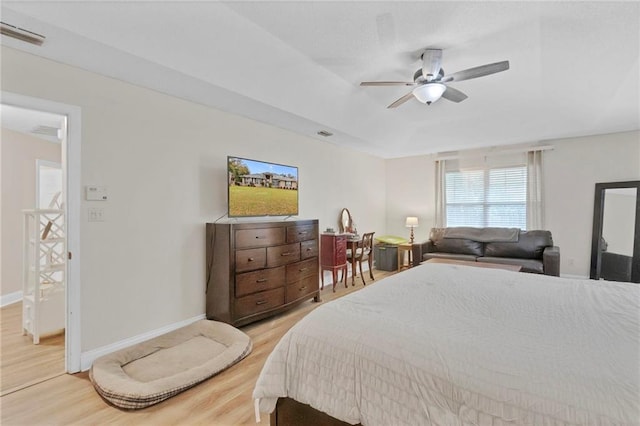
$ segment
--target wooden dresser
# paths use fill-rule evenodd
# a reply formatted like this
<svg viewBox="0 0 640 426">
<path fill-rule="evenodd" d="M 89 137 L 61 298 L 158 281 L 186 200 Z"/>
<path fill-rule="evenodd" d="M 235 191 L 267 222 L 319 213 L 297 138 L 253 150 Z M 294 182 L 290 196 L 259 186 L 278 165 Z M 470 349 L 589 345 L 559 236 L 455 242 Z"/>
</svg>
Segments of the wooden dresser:
<svg viewBox="0 0 640 426">
<path fill-rule="evenodd" d="M 346 253 L 347 235 L 345 234 L 335 234 L 323 233 L 321 236 L 321 268 L 322 288 L 324 288 L 324 271 L 328 270 L 332 272 L 333 284 L 333 291 L 335 291 L 338 276 L 337 272 L 342 271 L 342 278 L 345 282 L 346 287 L 347 261 Z"/>
<path fill-rule="evenodd" d="M 235 326 L 241 326 L 281 312 L 311 298 L 319 302 L 319 269 L 318 220 L 302 220 L 298 221 L 239 223 L 206 223 L 206 258 L 207 262 L 206 315 L 208 319 L 226 322 Z"/>
</svg>

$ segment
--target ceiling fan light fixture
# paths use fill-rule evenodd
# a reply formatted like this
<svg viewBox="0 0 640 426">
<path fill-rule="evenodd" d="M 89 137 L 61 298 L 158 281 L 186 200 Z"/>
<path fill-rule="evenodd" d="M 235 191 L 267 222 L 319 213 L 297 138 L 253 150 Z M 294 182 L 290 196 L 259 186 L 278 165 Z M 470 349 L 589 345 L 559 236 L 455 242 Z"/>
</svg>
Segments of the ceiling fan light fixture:
<svg viewBox="0 0 640 426">
<path fill-rule="evenodd" d="M 428 105 L 438 100 L 442 95 L 446 89 L 445 85 L 441 83 L 427 83 L 417 87 L 413 90 L 413 94 L 417 100 Z"/>
</svg>

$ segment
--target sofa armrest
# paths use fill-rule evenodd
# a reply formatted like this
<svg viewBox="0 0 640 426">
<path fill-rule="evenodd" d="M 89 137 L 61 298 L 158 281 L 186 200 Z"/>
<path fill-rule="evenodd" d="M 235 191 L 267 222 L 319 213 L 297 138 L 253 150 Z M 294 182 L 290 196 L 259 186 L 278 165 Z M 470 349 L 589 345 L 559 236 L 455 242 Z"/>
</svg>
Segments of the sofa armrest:
<svg viewBox="0 0 640 426">
<path fill-rule="evenodd" d="M 560 252 L 558 246 L 549 246 L 544 249 L 543 254 L 543 266 L 545 275 L 560 276 Z"/>
<path fill-rule="evenodd" d="M 427 240 L 423 242 L 413 243 L 412 248 L 413 266 L 417 266 L 424 260 L 423 258 L 424 254 L 434 251 L 434 246 L 432 240 Z"/>
</svg>

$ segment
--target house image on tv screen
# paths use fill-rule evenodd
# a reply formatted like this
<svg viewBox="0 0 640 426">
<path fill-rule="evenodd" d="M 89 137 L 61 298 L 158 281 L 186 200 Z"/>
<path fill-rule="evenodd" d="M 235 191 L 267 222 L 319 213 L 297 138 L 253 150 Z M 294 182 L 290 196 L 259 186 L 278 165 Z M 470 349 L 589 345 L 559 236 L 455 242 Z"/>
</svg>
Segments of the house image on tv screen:
<svg viewBox="0 0 640 426">
<path fill-rule="evenodd" d="M 298 215 L 298 171 L 297 167 L 234 157 L 228 157 L 228 213 L 229 217 Z"/>
<path fill-rule="evenodd" d="M 297 180 L 295 177 L 282 175 L 273 173 L 263 172 L 265 173 L 243 175 L 239 176 L 235 184 L 242 186 L 261 187 L 265 187 L 285 189 L 297 189 Z"/>
</svg>

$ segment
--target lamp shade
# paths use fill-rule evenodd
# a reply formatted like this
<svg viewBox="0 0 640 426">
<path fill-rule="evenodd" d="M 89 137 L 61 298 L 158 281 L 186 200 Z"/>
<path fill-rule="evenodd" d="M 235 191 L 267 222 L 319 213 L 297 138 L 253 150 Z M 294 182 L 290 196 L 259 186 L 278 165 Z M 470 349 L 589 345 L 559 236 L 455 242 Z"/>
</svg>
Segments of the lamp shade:
<svg viewBox="0 0 640 426">
<path fill-rule="evenodd" d="M 418 218 L 416 217 L 407 217 L 405 226 L 408 227 L 418 227 Z"/>
<path fill-rule="evenodd" d="M 430 104 L 438 100 L 442 95 L 446 89 L 445 85 L 441 83 L 428 83 L 417 86 L 412 92 L 416 99 L 423 103 Z"/>
</svg>

